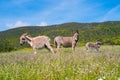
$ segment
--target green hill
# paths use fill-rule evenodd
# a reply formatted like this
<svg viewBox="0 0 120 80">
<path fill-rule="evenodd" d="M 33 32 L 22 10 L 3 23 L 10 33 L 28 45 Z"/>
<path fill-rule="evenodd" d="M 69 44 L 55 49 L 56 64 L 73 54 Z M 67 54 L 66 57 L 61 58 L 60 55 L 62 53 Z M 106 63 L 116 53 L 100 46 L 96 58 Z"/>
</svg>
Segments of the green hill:
<svg viewBox="0 0 120 80">
<path fill-rule="evenodd" d="M 112 44 L 119 45 L 120 43 L 120 21 L 107 21 L 109 22 L 93 23 L 78 23 L 74 22 L 61 24 L 48 26 L 44 27 L 40 26 L 26 26 L 12 29 L 4 31 L 1 31 L 0 34 L 0 47 L 1 45 L 0 51 L 12 51 L 10 50 L 24 48 L 19 45 L 19 39 L 20 35 L 26 32 L 30 34 L 30 35 L 34 37 L 34 36 L 43 35 L 49 36 L 51 39 L 51 43 L 53 43 L 53 38 L 54 40 L 55 36 L 61 35 L 68 36 L 72 36 L 74 31 L 77 30 L 79 30 L 79 39 L 80 37 L 78 44 L 78 46 L 83 46 L 86 42 L 91 41 L 93 41 L 100 40 L 104 42 L 104 44 L 110 44 L 114 45 Z M 26 45 L 28 46 L 27 43 Z"/>
</svg>

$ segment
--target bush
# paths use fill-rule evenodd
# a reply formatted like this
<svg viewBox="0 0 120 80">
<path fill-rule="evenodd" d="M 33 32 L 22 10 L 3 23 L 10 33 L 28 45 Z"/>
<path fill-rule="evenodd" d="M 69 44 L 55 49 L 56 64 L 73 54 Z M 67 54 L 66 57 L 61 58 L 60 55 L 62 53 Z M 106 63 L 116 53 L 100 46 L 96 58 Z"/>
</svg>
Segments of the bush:
<svg viewBox="0 0 120 80">
<path fill-rule="evenodd" d="M 11 45 L 9 41 L 5 40 L 0 40 L 0 52 L 9 52 L 13 50 L 15 50 L 13 46 Z"/>
</svg>

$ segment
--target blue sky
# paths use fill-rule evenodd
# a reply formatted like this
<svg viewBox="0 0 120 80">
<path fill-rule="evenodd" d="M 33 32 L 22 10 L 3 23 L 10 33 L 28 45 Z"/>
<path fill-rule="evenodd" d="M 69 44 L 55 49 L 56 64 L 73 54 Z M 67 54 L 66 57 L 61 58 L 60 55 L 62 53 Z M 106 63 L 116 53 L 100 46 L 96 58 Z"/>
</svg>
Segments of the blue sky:
<svg viewBox="0 0 120 80">
<path fill-rule="evenodd" d="M 113 21 L 119 21 L 120 19 L 120 0 L 0 0 L 0 31 L 7 30 L 13 28 L 24 26 L 44 26 L 48 25 L 59 24 L 69 22 L 76 22 L 85 23 L 96 22 Z"/>
</svg>

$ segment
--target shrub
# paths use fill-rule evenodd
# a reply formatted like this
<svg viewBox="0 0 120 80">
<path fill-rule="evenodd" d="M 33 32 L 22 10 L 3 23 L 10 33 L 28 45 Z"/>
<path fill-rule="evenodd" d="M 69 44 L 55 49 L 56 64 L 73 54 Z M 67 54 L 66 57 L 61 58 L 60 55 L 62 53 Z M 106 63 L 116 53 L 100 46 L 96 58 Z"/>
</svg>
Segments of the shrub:
<svg viewBox="0 0 120 80">
<path fill-rule="evenodd" d="M 9 41 L 5 40 L 0 40 L 0 52 L 9 52 L 13 50 L 15 50 L 13 46 L 11 45 Z"/>
</svg>

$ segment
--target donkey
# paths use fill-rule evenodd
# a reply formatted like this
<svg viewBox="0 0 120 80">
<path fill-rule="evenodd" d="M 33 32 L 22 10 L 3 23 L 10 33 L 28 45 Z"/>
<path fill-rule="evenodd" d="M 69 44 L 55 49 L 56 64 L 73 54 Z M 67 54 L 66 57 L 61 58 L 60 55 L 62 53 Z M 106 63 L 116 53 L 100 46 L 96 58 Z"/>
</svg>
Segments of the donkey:
<svg viewBox="0 0 120 80">
<path fill-rule="evenodd" d="M 57 52 L 62 44 L 63 47 L 72 47 L 72 50 L 75 50 L 75 47 L 79 39 L 79 34 L 77 30 L 72 37 L 70 37 L 58 36 L 54 38 L 54 43 L 57 49 Z"/>
<path fill-rule="evenodd" d="M 38 53 L 35 51 L 39 48 L 43 48 L 44 47 L 53 53 L 54 53 L 53 49 L 50 45 L 50 38 L 46 36 L 42 36 L 32 37 L 34 38 L 30 37 L 31 36 L 26 33 L 25 33 L 21 35 L 20 38 L 20 43 L 21 45 L 25 43 L 26 42 L 33 48 L 34 52 L 34 54 Z"/>
<path fill-rule="evenodd" d="M 95 42 L 87 42 L 86 45 L 86 50 L 94 49 L 98 52 L 101 45 L 103 43 L 99 41 Z"/>
</svg>

